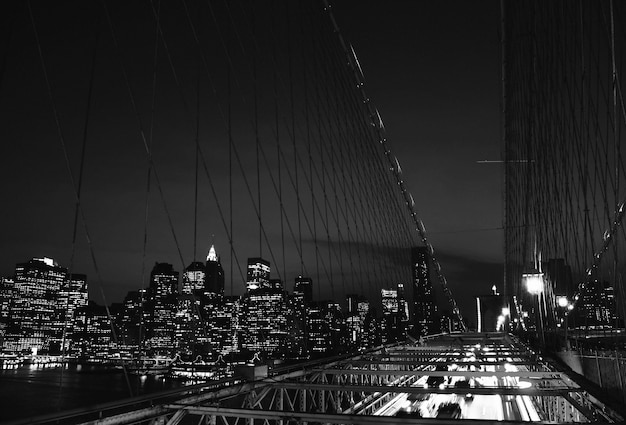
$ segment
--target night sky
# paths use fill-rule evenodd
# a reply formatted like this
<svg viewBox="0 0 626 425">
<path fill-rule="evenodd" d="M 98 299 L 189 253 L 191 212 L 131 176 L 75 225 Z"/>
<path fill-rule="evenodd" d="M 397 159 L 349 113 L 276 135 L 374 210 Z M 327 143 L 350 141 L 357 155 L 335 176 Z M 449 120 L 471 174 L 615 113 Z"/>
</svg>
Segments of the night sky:
<svg viewBox="0 0 626 425">
<path fill-rule="evenodd" d="M 500 159 L 501 144 L 499 30 L 499 14 L 497 1 L 399 1 L 385 2 L 339 0 L 331 4 L 344 37 L 353 45 L 365 75 L 366 91 L 382 115 L 392 151 L 400 160 L 405 182 L 415 198 L 416 204 L 451 288 L 466 316 L 473 305 L 471 296 L 489 292 L 492 284 L 501 285 L 503 253 L 501 183 L 503 178 L 501 164 L 476 162 Z M 0 141 L 3 152 L 0 158 L 0 186 L 3 195 L 0 275 L 12 276 L 15 264 L 35 257 L 50 256 L 66 267 L 70 265 L 74 204 L 59 139 L 42 72 L 28 11 L 25 5 L 5 5 L 0 13 Z M 146 163 L 143 145 L 137 141 L 132 108 L 117 101 L 125 86 L 113 60 L 113 47 L 103 31 L 96 67 L 83 194 L 84 215 L 97 224 L 90 229 L 107 303 L 120 301 L 128 290 L 140 288 L 146 177 Z M 64 136 L 74 174 L 78 171 L 94 40 L 93 25 L 102 25 L 102 15 L 78 1 L 52 7 L 44 2 L 32 2 L 33 9 Z M 195 147 L 178 141 L 193 138 L 179 107 L 157 113 L 154 133 L 174 147 L 155 151 L 168 195 L 181 193 L 193 183 L 193 164 L 187 160 Z M 145 47 L 142 57 L 133 57 L 129 75 L 145 123 L 149 119 L 151 82 L 142 80 L 140 71 L 150 72 L 152 23 L 143 3 L 124 8 L 117 2 L 110 2 L 110 13 L 121 20 L 119 37 Z M 169 262 L 182 271 L 177 252 L 172 247 L 165 215 L 157 207 L 159 199 L 154 195 L 152 217 L 162 224 L 151 229 L 145 274 L 155 261 Z M 193 207 L 183 196 L 169 206 L 180 231 L 185 263 L 193 256 L 191 238 Z M 84 234 L 80 227 L 73 271 L 86 273 L 92 283 L 89 296 L 102 304 Z M 223 236 L 200 218 L 196 257 L 203 259 L 212 242 L 220 252 L 228 248 Z M 180 79 L 192 81 L 197 58 L 181 67 Z M 177 93 L 163 89 L 159 103 L 170 105 Z M 169 39 L 183 57 L 185 37 Z M 183 88 L 191 94 L 196 87 L 189 83 Z M 286 288 L 292 291 L 290 276 Z M 164 123 L 174 115 L 173 124 Z M 232 291 L 241 294 L 243 287 Z"/>
<path fill-rule="evenodd" d="M 503 167 L 497 163 L 476 163 L 482 160 L 499 160 L 501 156 L 499 1 L 417 1 L 407 0 L 384 3 L 374 2 L 339 2 L 333 6 L 344 35 L 354 46 L 365 73 L 368 92 L 377 105 L 384 119 L 392 149 L 401 161 L 406 182 L 418 200 L 417 207 L 462 311 L 473 308 L 471 295 L 490 293 L 493 284 L 501 288 L 503 265 L 502 196 Z"/>
</svg>

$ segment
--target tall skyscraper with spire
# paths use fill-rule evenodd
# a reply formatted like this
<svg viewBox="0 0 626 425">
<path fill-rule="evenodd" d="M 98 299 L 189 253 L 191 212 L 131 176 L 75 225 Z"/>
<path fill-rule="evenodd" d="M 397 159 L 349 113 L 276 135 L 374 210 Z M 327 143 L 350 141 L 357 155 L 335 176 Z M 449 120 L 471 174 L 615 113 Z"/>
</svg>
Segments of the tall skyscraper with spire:
<svg viewBox="0 0 626 425">
<path fill-rule="evenodd" d="M 225 280 L 223 268 L 221 264 L 220 259 L 216 252 L 214 245 L 211 245 L 206 260 L 206 278 L 205 284 L 206 292 L 219 295 L 224 295 L 224 284 Z"/>
</svg>

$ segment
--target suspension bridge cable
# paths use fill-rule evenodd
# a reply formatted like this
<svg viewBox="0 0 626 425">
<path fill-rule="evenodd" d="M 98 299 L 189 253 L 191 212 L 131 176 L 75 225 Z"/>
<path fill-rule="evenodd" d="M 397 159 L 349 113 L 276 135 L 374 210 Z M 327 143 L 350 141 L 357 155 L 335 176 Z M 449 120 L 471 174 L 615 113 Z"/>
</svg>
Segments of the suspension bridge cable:
<svg viewBox="0 0 626 425">
<path fill-rule="evenodd" d="M 135 117 L 141 141 L 149 161 L 152 163 L 152 170 L 163 207 L 167 217 L 169 226 L 181 264 L 181 268 L 185 269 L 185 264 L 176 233 L 173 224 L 170 212 L 165 199 L 162 186 L 156 166 L 153 161 L 152 152 L 149 147 L 137 105 L 132 87 L 130 83 L 117 38 L 114 25 L 110 15 L 106 0 L 102 0 L 103 5 L 109 29 L 115 49 L 117 53 L 119 64 L 129 98 Z"/>
<path fill-rule="evenodd" d="M 33 30 L 37 47 L 38 56 L 44 78 L 47 93 L 53 114 L 57 136 L 62 149 L 66 168 L 75 200 L 75 204 L 80 213 L 81 220 L 91 255 L 92 261 L 97 278 L 98 286 L 107 314 L 108 319 L 114 341 L 118 341 L 111 313 L 107 303 L 102 284 L 103 280 L 96 260 L 95 251 L 91 242 L 83 210 L 80 201 L 80 195 L 76 181 L 70 163 L 66 144 L 60 121 L 58 110 L 53 94 L 46 63 L 43 54 L 41 43 L 30 0 L 27 0 L 27 6 L 30 20 Z M 127 386 L 131 395 L 133 394 L 131 385 L 125 369 L 124 369 Z"/>
</svg>

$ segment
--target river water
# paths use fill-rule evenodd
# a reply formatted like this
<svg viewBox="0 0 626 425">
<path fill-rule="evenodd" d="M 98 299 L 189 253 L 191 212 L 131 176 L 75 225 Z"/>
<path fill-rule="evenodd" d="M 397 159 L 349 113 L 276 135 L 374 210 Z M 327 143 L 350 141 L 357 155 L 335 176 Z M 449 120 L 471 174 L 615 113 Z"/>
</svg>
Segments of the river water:
<svg viewBox="0 0 626 425">
<path fill-rule="evenodd" d="M 131 394 L 135 396 L 143 394 L 158 392 L 183 386 L 181 381 L 158 376 L 143 376 L 128 375 L 128 380 L 121 371 L 105 371 L 98 368 L 71 365 L 64 367 L 38 367 L 27 365 L 14 369 L 0 369 L 0 422 L 22 419 L 44 414 L 54 413 L 60 411 L 128 398 Z"/>
</svg>

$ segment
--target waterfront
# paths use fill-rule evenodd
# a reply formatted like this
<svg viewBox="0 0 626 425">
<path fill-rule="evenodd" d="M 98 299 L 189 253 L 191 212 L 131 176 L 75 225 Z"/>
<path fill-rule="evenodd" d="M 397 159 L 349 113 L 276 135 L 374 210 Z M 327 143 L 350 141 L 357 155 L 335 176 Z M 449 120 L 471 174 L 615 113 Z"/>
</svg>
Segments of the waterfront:
<svg viewBox="0 0 626 425">
<path fill-rule="evenodd" d="M 18 368 L 0 370 L 0 422 L 15 420 L 81 407 L 85 407 L 139 395 L 158 392 L 183 386 L 183 382 L 162 376 L 146 376 L 126 375 L 120 370 L 105 370 L 101 368 L 71 365 L 64 368 L 58 367 L 43 367 L 31 365 L 25 365 Z"/>
</svg>

